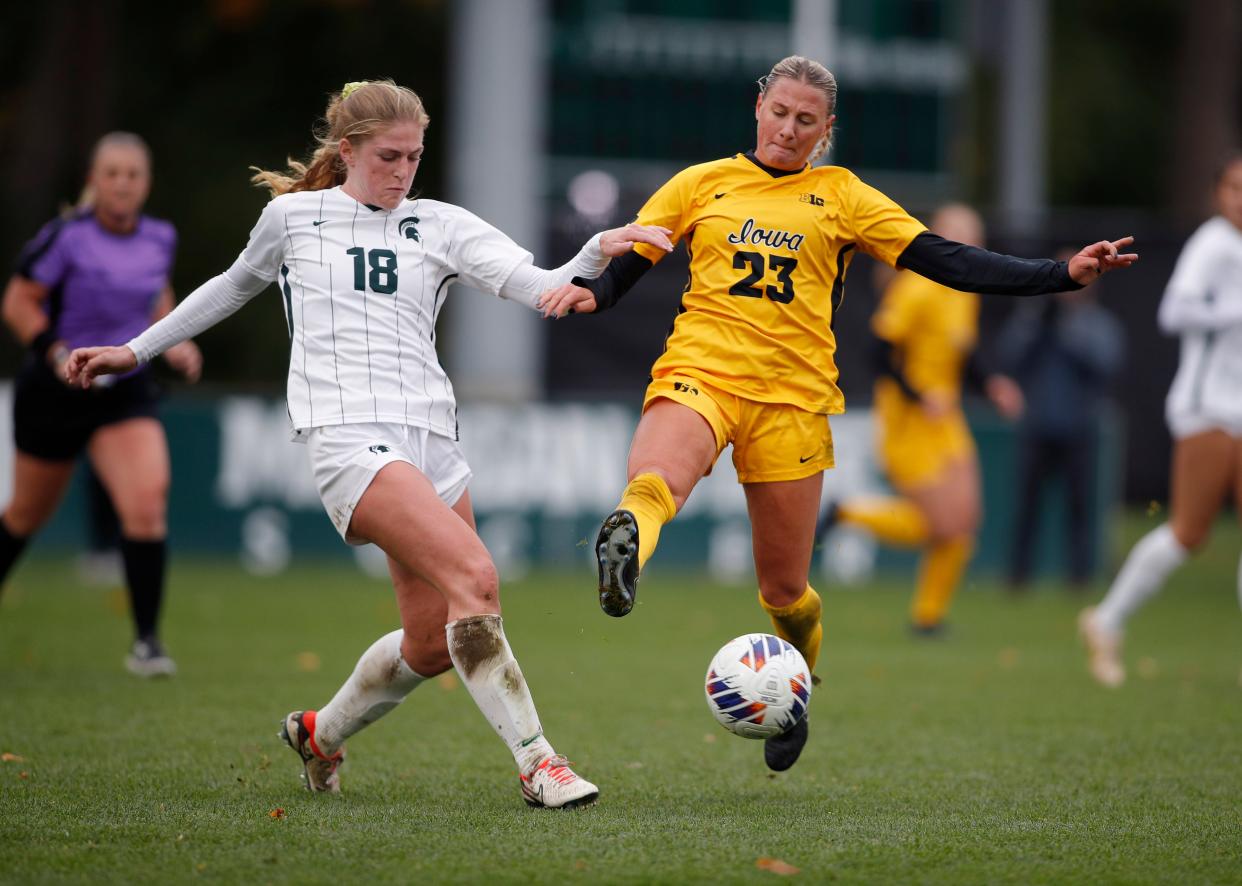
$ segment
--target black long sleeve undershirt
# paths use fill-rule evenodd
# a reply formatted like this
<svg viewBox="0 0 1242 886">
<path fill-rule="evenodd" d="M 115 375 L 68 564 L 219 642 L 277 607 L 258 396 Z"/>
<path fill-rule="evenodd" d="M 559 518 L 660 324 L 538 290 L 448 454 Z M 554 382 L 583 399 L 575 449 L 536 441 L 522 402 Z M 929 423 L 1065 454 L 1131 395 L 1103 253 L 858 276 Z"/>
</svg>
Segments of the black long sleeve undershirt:
<svg viewBox="0 0 1242 886">
<path fill-rule="evenodd" d="M 588 289 L 594 294 L 596 302 L 596 313 L 612 307 L 649 270 L 654 266 L 652 262 L 635 252 L 631 251 L 611 260 L 599 278 L 589 279 L 576 276 L 571 279 L 572 284 Z"/>
<path fill-rule="evenodd" d="M 947 286 L 965 291 L 1018 296 L 1044 294 L 1083 288 L 1069 276 L 1067 263 L 1044 259 L 1020 259 L 949 240 L 926 231 L 916 236 L 898 258 L 898 265 Z M 653 265 L 651 261 L 632 251 L 610 261 L 603 274 L 594 280 L 575 276 L 571 282 L 592 292 L 596 300 L 596 313 L 613 307 Z"/>
<path fill-rule="evenodd" d="M 1017 296 L 1034 295 L 1081 289 L 1069 274 L 1067 263 L 1044 259 L 1020 259 L 949 240 L 925 231 L 915 237 L 898 258 L 898 265 L 944 285 L 964 291 Z"/>
</svg>

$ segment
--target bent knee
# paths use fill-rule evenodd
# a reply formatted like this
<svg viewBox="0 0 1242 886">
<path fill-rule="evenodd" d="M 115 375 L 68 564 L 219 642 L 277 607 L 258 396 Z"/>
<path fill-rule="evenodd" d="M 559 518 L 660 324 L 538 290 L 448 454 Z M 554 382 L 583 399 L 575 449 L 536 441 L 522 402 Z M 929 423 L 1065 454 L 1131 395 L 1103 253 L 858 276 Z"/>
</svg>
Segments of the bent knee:
<svg viewBox="0 0 1242 886">
<path fill-rule="evenodd" d="M 460 566 L 453 578 L 450 588 L 446 589 L 449 595 L 455 597 L 461 602 L 467 602 L 483 607 L 480 611 L 489 611 L 499 606 L 499 579 L 497 570 L 491 559 L 485 553 L 480 556 L 474 556 Z"/>
<path fill-rule="evenodd" d="M 448 649 L 446 638 L 442 630 L 436 638 L 424 638 L 414 642 L 407 633 L 402 645 L 402 655 L 406 663 L 414 672 L 423 677 L 435 677 L 452 669 L 453 665 Z"/>
<path fill-rule="evenodd" d="M 1193 553 L 1199 550 L 1206 542 L 1210 534 L 1210 527 L 1202 527 L 1198 526 L 1186 527 L 1172 525 L 1172 533 L 1179 545 L 1189 553 Z"/>
</svg>

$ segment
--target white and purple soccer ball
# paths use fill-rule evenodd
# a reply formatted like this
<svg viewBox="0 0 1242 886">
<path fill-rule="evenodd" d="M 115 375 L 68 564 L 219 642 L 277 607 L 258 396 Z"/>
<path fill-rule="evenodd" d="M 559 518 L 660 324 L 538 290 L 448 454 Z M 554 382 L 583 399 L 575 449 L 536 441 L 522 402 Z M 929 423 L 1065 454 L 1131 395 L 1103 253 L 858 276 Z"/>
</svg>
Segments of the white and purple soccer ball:
<svg viewBox="0 0 1242 886">
<path fill-rule="evenodd" d="M 748 634 L 729 641 L 714 656 L 707 671 L 705 689 L 708 706 L 717 721 L 734 734 L 748 738 L 763 739 L 785 732 L 805 716 L 811 692 L 811 676 L 802 654 L 786 641 L 770 634 Z"/>
</svg>

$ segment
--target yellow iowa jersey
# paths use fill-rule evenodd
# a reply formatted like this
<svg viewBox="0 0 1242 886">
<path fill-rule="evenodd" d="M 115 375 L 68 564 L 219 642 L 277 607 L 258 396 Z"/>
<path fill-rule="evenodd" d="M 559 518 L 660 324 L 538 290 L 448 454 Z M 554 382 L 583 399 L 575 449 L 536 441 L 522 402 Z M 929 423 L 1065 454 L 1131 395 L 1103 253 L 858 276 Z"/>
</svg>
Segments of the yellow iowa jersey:
<svg viewBox="0 0 1242 886">
<path fill-rule="evenodd" d="M 690 258 L 689 280 L 665 350 L 652 369 L 654 379 L 677 373 L 699 377 L 731 393 L 754 401 L 789 404 L 824 415 L 844 411 L 834 358 L 833 312 L 841 303 L 845 275 L 855 248 L 892 266 L 911 240 L 926 228 L 890 199 L 840 167 L 807 167 L 793 174 L 767 170 L 742 153 L 733 157 L 687 168 L 663 185 L 639 212 L 637 223 L 668 227 L 674 242 L 685 239 Z M 638 243 L 635 250 L 652 262 L 660 260 L 663 251 Z"/>
<path fill-rule="evenodd" d="M 893 344 L 901 358 L 900 369 L 907 380 L 918 392 L 935 391 L 960 396 L 963 367 L 977 340 L 980 303 L 978 294 L 957 291 L 909 271 L 901 271 L 883 294 L 880 305 L 873 318 L 872 327 L 876 336 Z"/>
</svg>

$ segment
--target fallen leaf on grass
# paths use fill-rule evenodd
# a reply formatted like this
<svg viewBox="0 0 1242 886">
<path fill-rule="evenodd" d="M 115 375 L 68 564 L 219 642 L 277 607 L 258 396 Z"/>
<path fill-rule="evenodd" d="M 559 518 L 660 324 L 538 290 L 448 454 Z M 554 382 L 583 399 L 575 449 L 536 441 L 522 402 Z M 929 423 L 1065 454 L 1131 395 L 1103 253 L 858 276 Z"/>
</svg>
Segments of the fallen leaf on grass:
<svg viewBox="0 0 1242 886">
<path fill-rule="evenodd" d="M 23 770 L 18 773 L 19 778 L 23 780 L 29 780 L 29 773 Z"/>
<path fill-rule="evenodd" d="M 451 671 L 447 671 L 436 678 L 438 684 L 443 691 L 452 691 L 458 688 L 459 684 L 457 677 Z"/>
<path fill-rule="evenodd" d="M 25 758 L 16 754 L 8 752 L 4 752 L 3 754 L 0 754 L 0 761 L 7 762 L 24 762 Z"/>
<path fill-rule="evenodd" d="M 305 651 L 297 654 L 297 663 L 298 669 L 304 672 L 316 672 L 320 670 L 321 666 L 321 661 L 320 657 L 317 653 L 309 651 Z"/>
<path fill-rule="evenodd" d="M 286 812 L 282 807 L 278 807 L 273 809 L 268 813 L 270 818 L 276 820 L 286 818 Z"/>
<path fill-rule="evenodd" d="M 588 866 L 586 862 L 581 859 L 577 859 L 574 864 L 574 869 L 578 871 L 583 871 L 587 870 Z"/>
<path fill-rule="evenodd" d="M 717 740 L 717 735 L 709 733 L 704 735 L 704 743 L 715 743 Z"/>
<path fill-rule="evenodd" d="M 764 870 L 776 874 L 784 876 L 790 876 L 798 874 L 800 869 L 782 860 L 768 857 L 760 857 L 756 862 L 756 867 L 760 870 Z"/>
</svg>

